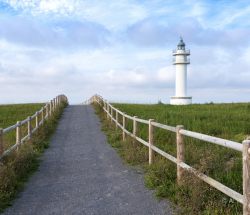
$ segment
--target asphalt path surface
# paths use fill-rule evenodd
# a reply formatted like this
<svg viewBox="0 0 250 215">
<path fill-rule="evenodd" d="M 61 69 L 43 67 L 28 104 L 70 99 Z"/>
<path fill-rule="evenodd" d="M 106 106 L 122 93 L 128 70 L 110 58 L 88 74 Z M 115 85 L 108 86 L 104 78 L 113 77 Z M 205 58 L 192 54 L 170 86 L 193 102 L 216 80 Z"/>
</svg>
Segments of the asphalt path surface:
<svg viewBox="0 0 250 215">
<path fill-rule="evenodd" d="M 143 176 L 141 172 L 124 164 L 113 148 L 108 144 L 105 136 L 101 129 L 101 125 L 99 120 L 91 106 L 77 105 L 73 105 L 66 108 L 59 122 L 58 127 L 51 140 L 50 146 L 41 158 L 41 164 L 38 171 L 31 177 L 24 190 L 20 194 L 11 207 L 6 210 L 4 214 L 13 215 L 17 214 L 28 215 L 66 214 L 107 215 L 117 215 L 121 214 L 128 215 L 152 215 L 173 214 L 167 201 L 160 201 L 155 198 L 153 192 L 145 188 L 143 180 Z"/>
</svg>

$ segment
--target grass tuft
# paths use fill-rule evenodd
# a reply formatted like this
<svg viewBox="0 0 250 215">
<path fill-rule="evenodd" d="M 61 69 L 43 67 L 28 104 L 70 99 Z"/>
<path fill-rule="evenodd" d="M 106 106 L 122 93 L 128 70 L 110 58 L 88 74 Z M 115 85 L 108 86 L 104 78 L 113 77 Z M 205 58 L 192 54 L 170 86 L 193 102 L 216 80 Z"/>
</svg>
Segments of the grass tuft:
<svg viewBox="0 0 250 215">
<path fill-rule="evenodd" d="M 54 132 L 56 128 L 57 123 L 59 119 L 62 114 L 64 108 L 67 104 L 65 103 L 55 112 L 50 120 L 45 122 L 32 137 L 31 141 L 28 141 L 19 147 L 19 149 L 8 156 L 0 163 L 0 214 L 5 209 L 10 206 L 17 195 L 25 186 L 25 184 L 29 178 L 39 167 L 40 157 L 46 148 L 47 149 L 49 146 L 49 141 L 51 136 Z M 35 108 L 41 107 L 39 104 L 35 104 L 33 108 L 32 105 L 22 105 L 23 108 L 30 107 L 30 111 L 26 111 L 21 109 L 20 113 L 22 117 L 18 115 L 20 109 L 20 105 L 13 105 L 17 108 L 15 116 L 19 116 L 20 120 L 24 118 L 23 113 L 32 115 L 34 107 Z M 10 119 L 8 113 L 2 116 L 5 116 L 9 120 L 4 121 L 9 125 L 16 119 Z M 10 143 L 13 138 L 14 137 L 10 136 L 6 138 Z M 2 110 L 0 105 L 0 116 Z M 5 106 L 3 112 L 6 112 Z"/>
<path fill-rule="evenodd" d="M 158 198 L 166 198 L 172 201 L 176 206 L 178 214 L 218 215 L 223 214 L 242 214 L 242 205 L 234 200 L 223 194 L 189 173 L 185 173 L 182 185 L 178 186 L 176 182 L 176 165 L 167 160 L 159 155 L 155 155 L 154 162 L 151 166 L 148 166 L 148 149 L 128 137 L 124 143 L 121 139 L 122 135 L 121 131 L 115 129 L 114 125 L 107 121 L 105 116 L 100 107 L 96 106 L 96 112 L 100 116 L 103 126 L 103 130 L 107 135 L 109 143 L 118 150 L 119 153 L 126 163 L 139 166 L 144 170 L 145 178 L 145 183 L 148 188 L 155 190 L 155 193 Z M 143 105 L 115 104 L 116 108 L 132 116 L 136 115 L 140 118 L 147 119 L 155 119 L 155 121 L 174 126 L 179 125 L 184 125 L 185 129 L 236 141 L 241 143 L 250 133 L 250 113 L 249 104 L 239 103 L 240 104 L 212 104 L 181 106 L 173 106 L 160 104 L 156 105 Z M 187 163 L 203 173 L 226 185 L 238 192 L 242 194 L 242 156 L 239 152 L 216 145 L 185 137 L 185 159 Z M 157 147 L 169 153 L 176 157 L 176 140 L 175 134 L 155 127 L 154 132 L 154 142 Z M 140 124 L 138 126 L 138 137 L 148 140 L 148 126 Z M 126 127 L 131 133 L 133 125 L 131 121 L 127 121 Z M 120 124 L 123 119 L 119 119 Z"/>
</svg>

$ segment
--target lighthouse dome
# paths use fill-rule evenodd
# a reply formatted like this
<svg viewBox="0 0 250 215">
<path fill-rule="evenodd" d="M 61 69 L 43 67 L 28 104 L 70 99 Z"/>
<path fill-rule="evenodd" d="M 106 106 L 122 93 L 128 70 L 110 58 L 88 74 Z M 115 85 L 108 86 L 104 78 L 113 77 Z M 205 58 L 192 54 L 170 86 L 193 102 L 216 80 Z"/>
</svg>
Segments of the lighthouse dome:
<svg viewBox="0 0 250 215">
<path fill-rule="evenodd" d="M 180 39 L 180 40 L 177 46 L 177 49 L 180 50 L 185 50 L 185 44 L 181 36 Z"/>
</svg>

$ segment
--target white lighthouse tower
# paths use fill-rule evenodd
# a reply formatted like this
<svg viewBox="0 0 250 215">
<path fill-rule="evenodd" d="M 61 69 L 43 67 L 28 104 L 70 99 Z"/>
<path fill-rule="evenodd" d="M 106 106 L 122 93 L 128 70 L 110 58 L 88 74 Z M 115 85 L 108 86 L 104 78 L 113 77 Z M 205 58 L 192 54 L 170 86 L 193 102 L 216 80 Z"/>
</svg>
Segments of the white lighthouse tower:
<svg viewBox="0 0 250 215">
<path fill-rule="evenodd" d="M 175 65 L 176 71 L 176 89 L 175 96 L 171 97 L 170 104 L 175 105 L 187 105 L 192 103 L 192 97 L 188 96 L 187 95 L 187 65 L 190 64 L 190 60 L 186 57 L 190 55 L 190 51 L 185 49 L 185 43 L 184 43 L 182 38 L 180 38 L 180 41 L 178 45 L 177 44 L 177 49 L 173 51 L 173 57 L 174 55 L 173 64 Z"/>
</svg>

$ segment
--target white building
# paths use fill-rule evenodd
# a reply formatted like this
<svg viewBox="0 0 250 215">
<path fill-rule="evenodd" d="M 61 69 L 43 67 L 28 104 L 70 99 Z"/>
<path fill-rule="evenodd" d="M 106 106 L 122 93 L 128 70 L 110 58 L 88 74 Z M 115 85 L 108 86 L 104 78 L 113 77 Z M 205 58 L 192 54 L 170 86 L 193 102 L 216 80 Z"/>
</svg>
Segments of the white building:
<svg viewBox="0 0 250 215">
<path fill-rule="evenodd" d="M 182 38 L 180 38 L 180 41 L 178 45 L 177 44 L 177 49 L 173 51 L 173 57 L 174 55 L 173 64 L 175 65 L 176 71 L 176 87 L 175 96 L 171 97 L 170 104 L 175 105 L 187 105 L 192 103 L 192 97 L 188 96 L 187 95 L 187 65 L 190 64 L 190 60 L 186 57 L 190 55 L 190 51 L 185 49 L 185 43 L 184 43 Z"/>
</svg>

